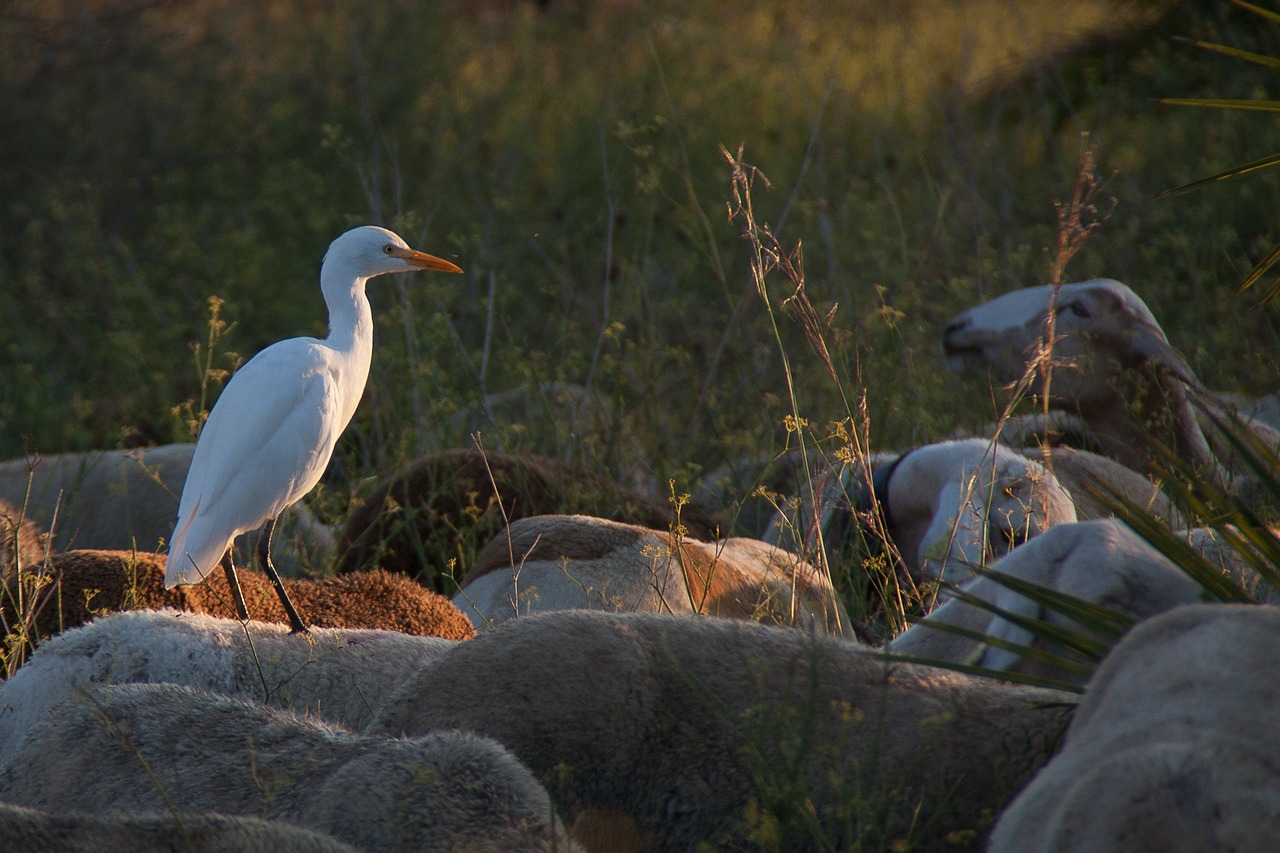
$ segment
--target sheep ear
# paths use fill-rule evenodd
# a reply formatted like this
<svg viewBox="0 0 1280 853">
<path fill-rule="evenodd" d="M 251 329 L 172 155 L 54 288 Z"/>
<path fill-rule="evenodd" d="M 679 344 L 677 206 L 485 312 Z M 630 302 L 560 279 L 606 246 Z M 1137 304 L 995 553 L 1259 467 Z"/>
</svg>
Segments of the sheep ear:
<svg viewBox="0 0 1280 853">
<path fill-rule="evenodd" d="M 1121 327 L 1125 329 L 1132 352 L 1161 366 L 1182 382 L 1193 388 L 1201 388 L 1199 381 L 1185 360 L 1168 342 L 1166 335 L 1147 305 L 1128 288 L 1112 281 L 1111 286 L 1098 287 L 1095 292 L 1098 297 L 1111 303 L 1110 309 L 1118 313 Z"/>
<path fill-rule="evenodd" d="M 1135 353 L 1163 367 L 1173 375 L 1191 388 L 1201 389 L 1200 382 L 1183 357 L 1169 344 L 1162 331 L 1157 328 L 1153 329 L 1143 325 L 1136 329 L 1132 334 L 1132 346 Z"/>
<path fill-rule="evenodd" d="M 930 565 L 926 573 L 945 579 L 963 578 L 972 572 L 973 567 L 983 565 L 986 550 L 987 508 L 979 489 L 974 489 L 969 481 L 951 480 L 940 489 L 934 508 L 934 514 L 919 544 L 919 561 L 922 567 L 927 559 Z"/>
</svg>

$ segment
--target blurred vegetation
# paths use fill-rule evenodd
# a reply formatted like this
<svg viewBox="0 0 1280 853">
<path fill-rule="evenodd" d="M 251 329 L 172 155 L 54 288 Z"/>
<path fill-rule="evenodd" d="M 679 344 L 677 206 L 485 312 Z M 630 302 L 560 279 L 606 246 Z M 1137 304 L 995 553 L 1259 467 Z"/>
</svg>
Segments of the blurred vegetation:
<svg viewBox="0 0 1280 853">
<path fill-rule="evenodd" d="M 1110 213 L 1072 259 L 1064 278 L 1117 277 L 1142 295 L 1208 388 L 1259 393 L 1280 389 L 1276 308 L 1231 292 L 1280 242 L 1280 187 L 1272 174 L 1160 198 L 1161 193 L 1274 152 L 1274 118 L 1262 112 L 1188 110 L 1159 99 L 1271 99 L 1275 69 L 1198 49 L 1192 39 L 1276 57 L 1278 32 L 1227 0 L 929 0 L 816 2 L 420 0 L 0 0 L 0 359 L 0 457 L 188 440 L 229 370 L 273 340 L 326 330 L 316 275 L 327 243 L 345 228 L 370 221 L 396 228 L 412 245 L 459 262 L 466 276 L 377 279 L 370 288 L 379 330 L 368 392 L 312 505 L 326 521 L 341 522 L 354 488 L 433 447 L 466 446 L 484 396 L 526 387 L 537 428 L 497 430 L 502 449 L 548 453 L 666 496 L 729 461 L 777 453 L 807 427 L 840 449 L 866 418 L 871 449 L 905 448 L 996 420 L 1006 403 L 1000 391 L 946 374 L 936 338 L 955 311 L 1015 287 L 1045 282 L 1053 272 L 1059 202 L 1070 198 L 1086 133 Z M 767 278 L 761 299 L 742 227 L 728 218 L 732 176 L 721 145 L 769 177 L 754 185 L 754 214 L 786 250 L 803 243 L 806 323 L 821 327 L 826 355 L 815 355 L 795 314 L 775 310 L 793 292 L 785 275 Z M 873 556 L 830 568 L 854 615 L 898 626 L 918 602 L 898 587 L 888 560 Z M 1280 545 L 1243 503 L 1190 486 L 1179 497 L 1252 552 L 1264 582 L 1273 586 Z M 536 389 L 583 385 L 603 401 L 588 430 L 564 429 L 562 403 Z M 1169 553 L 1183 554 L 1167 531 L 1143 530 Z M 861 814 L 856 831 L 876 833 L 879 823 Z"/>
<path fill-rule="evenodd" d="M 1231 297 L 1231 288 L 1279 239 L 1277 182 L 1264 179 L 1157 200 L 1158 193 L 1257 154 L 1270 117 L 1159 106 L 1158 97 L 1259 97 L 1269 71 L 1177 41 L 1188 36 L 1274 53 L 1252 17 L 1224 2 L 1149 3 L 970 0 L 955 3 L 783 2 L 525 3 L 167 0 L 7 0 L 0 12 L 0 252 L 0 349 L 8 366 L 0 391 L 0 456 L 184 440 L 210 369 L 228 369 L 275 339 L 326 329 L 315 276 L 327 242 L 350 225 L 376 221 L 466 268 L 466 277 L 377 280 L 369 289 L 380 324 L 370 389 L 335 457 L 331 492 L 434 446 L 466 444 L 449 419 L 488 393 L 557 380 L 596 390 L 618 416 L 613 430 L 561 447 L 530 431 L 507 446 L 556 453 L 615 476 L 686 483 L 726 460 L 781 448 L 791 407 L 774 331 L 748 271 L 749 252 L 725 214 L 731 178 L 718 146 L 743 149 L 775 189 L 756 193 L 757 214 L 787 246 L 803 239 L 809 298 L 820 316 L 836 308 L 827 343 L 840 372 L 865 386 L 873 448 L 906 447 L 993 419 L 1001 404 L 988 390 L 946 375 L 935 340 L 946 317 L 977 300 L 1046 278 L 1056 233 L 1055 201 L 1070 195 L 1083 133 L 1088 133 L 1116 209 L 1067 269 L 1067 279 L 1114 276 L 1136 288 L 1210 388 L 1264 392 L 1277 388 L 1275 310 Z M 797 325 L 782 326 L 800 412 L 815 426 L 849 414 Z M 209 297 L 223 299 L 211 361 Z"/>
</svg>

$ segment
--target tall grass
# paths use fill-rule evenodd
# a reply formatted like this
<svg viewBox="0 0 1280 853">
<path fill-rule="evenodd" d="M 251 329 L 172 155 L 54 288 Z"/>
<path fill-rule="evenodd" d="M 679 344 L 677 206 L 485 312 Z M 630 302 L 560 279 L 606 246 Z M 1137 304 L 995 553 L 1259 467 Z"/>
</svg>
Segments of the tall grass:
<svg viewBox="0 0 1280 853">
<path fill-rule="evenodd" d="M 466 281 L 373 287 L 380 328 L 374 386 L 339 454 L 352 480 L 448 437 L 447 418 L 485 393 L 552 380 L 587 383 L 629 416 L 626 432 L 566 451 L 615 472 L 639 465 L 657 482 L 690 478 L 732 456 L 781 444 L 790 393 L 733 227 L 719 214 L 727 186 L 717 147 L 742 144 L 782 190 L 757 201 L 781 233 L 805 234 L 809 297 L 820 313 L 840 304 L 830 358 L 868 386 L 867 417 L 886 445 L 935 438 L 990 414 L 940 375 L 933 340 L 940 320 L 972 298 L 1042 279 L 1045 238 L 1055 229 L 1052 201 L 1073 169 L 1078 131 L 1092 132 L 1118 204 L 1112 228 L 1076 260 L 1078 276 L 1107 273 L 1132 281 L 1154 303 L 1170 302 L 1170 330 L 1197 328 L 1197 357 L 1211 384 L 1266 388 L 1275 374 L 1236 333 L 1242 325 L 1257 340 L 1273 334 L 1268 315 L 1227 316 L 1204 329 L 1205 301 L 1269 239 L 1268 198 L 1248 199 L 1227 218 L 1218 204 L 1150 198 L 1250 132 L 1246 119 L 1223 121 L 1205 141 L 1191 116 L 1150 107 L 1178 72 L 1190 78 L 1204 58 L 1163 38 L 1173 24 L 1125 39 L 1150 13 L 1093 2 L 1062 5 L 982 0 L 948 6 L 760 3 L 747 12 L 714 2 L 539 11 L 528 4 L 493 12 L 403 1 L 374 8 L 220 1 L 195 4 L 93 4 L 81 19 L 44 4 L 7 4 L 0 26 L 6 51 L 0 102 L 24 132 L 1 141 L 0 301 L 13 322 L 0 335 L 15 367 L 0 396 L 0 450 L 15 456 L 25 437 L 44 451 L 170 440 L 189 433 L 169 412 L 201 393 L 184 360 L 202 328 L 208 297 L 222 298 L 230 349 L 247 355 L 279 337 L 324 331 L 314 275 L 327 240 L 351 223 L 378 218 L 468 268 Z M 843 416 L 818 365 L 800 364 L 791 385 L 813 424 Z M 1119 42 L 1059 63 L 1050 58 L 1080 33 L 1104 27 Z M 799 344 L 799 329 L 785 328 L 785 344 Z"/>
</svg>

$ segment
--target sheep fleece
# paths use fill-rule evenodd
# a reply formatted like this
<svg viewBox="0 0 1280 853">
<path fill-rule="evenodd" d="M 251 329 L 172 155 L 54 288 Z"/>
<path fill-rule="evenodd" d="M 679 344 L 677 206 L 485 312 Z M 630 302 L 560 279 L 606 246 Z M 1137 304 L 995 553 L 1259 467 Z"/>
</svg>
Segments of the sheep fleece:
<svg viewBox="0 0 1280 853">
<path fill-rule="evenodd" d="M 175 685 L 131 684 L 91 691 L 58 706 L 24 738 L 17 752 L 0 770 L 0 800 L 39 809 L 152 813 L 195 810 L 277 819 L 322 832 L 368 851 L 507 851 L 545 849 L 551 840 L 551 807 L 545 791 L 519 762 L 493 741 L 467 733 L 441 731 L 410 740 L 364 736 L 263 706 Z"/>
<path fill-rule="evenodd" d="M 890 797 L 889 832 L 908 832 L 916 803 L 931 820 L 925 832 L 940 844 L 953 830 L 974 838 L 1037 767 L 1046 762 L 1067 720 L 1067 693 L 997 684 L 944 671 L 895 663 L 842 640 L 735 620 L 565 610 L 512 621 L 459 646 L 411 676 L 375 716 L 368 732 L 416 734 L 446 727 L 471 730 L 502 742 L 534 771 L 559 801 L 580 840 L 584 825 L 643 839 L 638 849 L 688 850 L 703 842 L 741 845 L 752 833 L 752 815 L 784 814 L 799 793 L 774 786 L 797 785 L 829 838 L 839 838 L 852 820 L 843 809 L 853 788 Z M 803 820 L 792 817 L 784 843 L 802 844 Z"/>
<path fill-rule="evenodd" d="M 118 853 L 123 850 L 138 851 L 186 850 L 192 853 L 356 853 L 356 849 L 332 838 L 280 822 L 220 815 L 185 815 L 179 820 L 169 815 L 144 815 L 64 813 L 53 814 L 0 803 L 0 834 L 4 850 L 67 853 Z"/>
<path fill-rule="evenodd" d="M 1058 754 L 1004 812 L 992 836 L 991 853 L 1195 853 L 1206 850 L 1258 853 L 1280 849 L 1280 740 L 1273 712 L 1280 700 L 1280 676 L 1273 661 L 1280 634 L 1280 609 L 1263 605 L 1196 604 L 1175 609 L 1138 625 L 1112 650 L 1093 678 Z"/>
<path fill-rule="evenodd" d="M 0 763 L 5 760 L 24 733 L 39 722 L 52 707 L 88 688 L 125 683 L 173 683 L 258 701 L 282 708 L 307 712 L 351 728 L 366 726 L 375 708 L 416 668 L 455 645 L 452 641 L 380 631 L 353 631 L 313 628 L 308 638 L 293 636 L 284 625 L 251 622 L 246 626 L 236 621 L 168 610 L 136 611 L 108 616 L 64 633 L 43 644 L 9 681 L 0 682 Z"/>
</svg>

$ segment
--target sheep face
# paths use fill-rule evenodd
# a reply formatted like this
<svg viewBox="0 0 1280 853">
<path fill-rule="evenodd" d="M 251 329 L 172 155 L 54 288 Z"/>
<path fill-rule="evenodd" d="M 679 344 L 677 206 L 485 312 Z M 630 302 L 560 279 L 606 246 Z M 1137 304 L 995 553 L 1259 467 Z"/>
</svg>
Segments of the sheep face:
<svg viewBox="0 0 1280 853">
<path fill-rule="evenodd" d="M 1117 392 L 1115 378 L 1126 368 L 1158 365 L 1189 384 L 1196 382 L 1189 368 L 1170 346 L 1162 329 L 1145 303 L 1127 286 L 1111 279 L 1100 279 L 1074 284 L 1032 287 L 1010 292 L 958 314 L 947 324 L 942 336 L 942 345 L 949 368 L 956 372 L 986 374 L 1000 383 L 1017 383 L 1034 363 L 1045 342 L 1051 309 L 1054 317 L 1053 372 L 1049 404 L 1063 406 L 1113 398 Z"/>
</svg>

